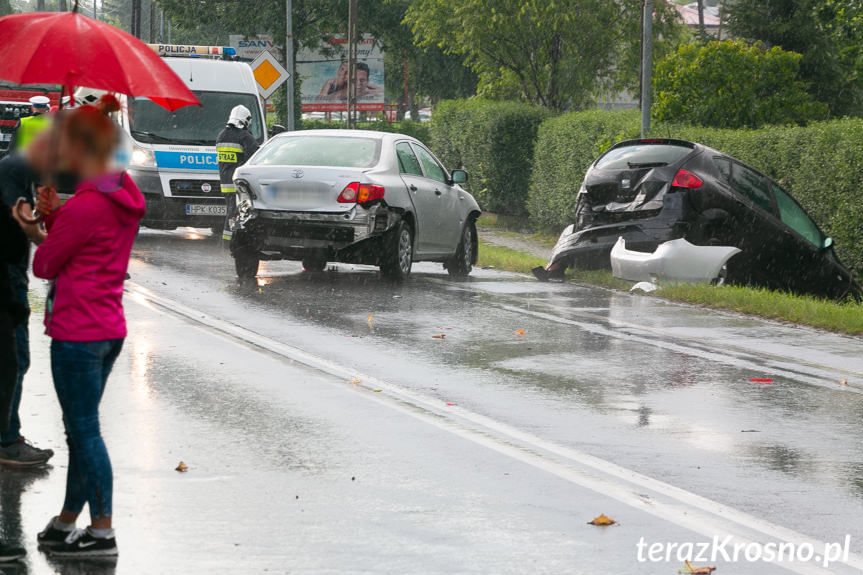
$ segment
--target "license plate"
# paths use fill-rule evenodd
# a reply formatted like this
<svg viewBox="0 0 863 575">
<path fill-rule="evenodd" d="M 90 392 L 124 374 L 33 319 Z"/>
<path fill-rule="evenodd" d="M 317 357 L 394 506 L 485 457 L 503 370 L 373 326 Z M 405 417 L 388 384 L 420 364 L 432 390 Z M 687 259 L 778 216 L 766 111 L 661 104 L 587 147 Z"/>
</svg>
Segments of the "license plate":
<svg viewBox="0 0 863 575">
<path fill-rule="evenodd" d="M 186 215 L 193 216 L 199 215 L 208 216 L 226 216 L 227 212 L 226 205 L 191 204 L 186 204 L 185 209 Z"/>
<path fill-rule="evenodd" d="M 11 142 L 12 138 L 12 134 L 7 134 L 4 133 L 0 134 L 0 141 L 5 142 Z"/>
</svg>

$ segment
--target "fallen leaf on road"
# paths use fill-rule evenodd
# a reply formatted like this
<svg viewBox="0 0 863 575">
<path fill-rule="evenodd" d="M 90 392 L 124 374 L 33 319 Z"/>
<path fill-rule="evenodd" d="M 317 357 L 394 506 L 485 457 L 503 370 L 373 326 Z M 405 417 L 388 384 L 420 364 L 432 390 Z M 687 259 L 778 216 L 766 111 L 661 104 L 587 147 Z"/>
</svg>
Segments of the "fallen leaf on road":
<svg viewBox="0 0 863 575">
<path fill-rule="evenodd" d="M 351 384 L 356 385 L 360 384 L 361 382 L 361 380 L 357 378 L 353 378 L 350 382 Z"/>
<path fill-rule="evenodd" d="M 458 404 L 450 402 L 446 402 L 446 406 L 455 406 Z"/>
<path fill-rule="evenodd" d="M 600 515 L 596 517 L 592 520 L 588 522 L 588 524 L 600 526 L 604 526 L 613 525 L 617 523 L 615 520 L 609 517 L 604 514 L 600 514 Z"/>
<path fill-rule="evenodd" d="M 773 383 L 774 380 L 770 378 L 750 378 L 751 383 L 752 382 L 759 383 L 764 383 L 766 384 Z"/>
<path fill-rule="evenodd" d="M 368 322 L 369 326 L 373 326 L 372 325 L 373 314 L 370 313 L 368 317 Z"/>
<path fill-rule="evenodd" d="M 847 379 L 843 378 L 840 382 L 840 386 L 841 385 L 847 386 L 848 384 Z"/>
<path fill-rule="evenodd" d="M 180 461 L 175 470 L 179 472 L 187 472 L 189 468 L 188 467 L 183 461 Z"/>
<path fill-rule="evenodd" d="M 691 562 L 687 560 L 683 569 L 679 570 L 679 573 L 688 575 L 692 574 L 703 575 L 708 575 L 717 569 L 713 566 L 707 567 L 694 567 Z"/>
<path fill-rule="evenodd" d="M 516 330 L 514 333 L 519 336 L 524 336 L 525 334 L 525 329 L 518 329 L 520 330 Z"/>
<path fill-rule="evenodd" d="M 382 392 L 382 389 L 377 389 L 373 390 L 373 391 L 377 393 Z"/>
<path fill-rule="evenodd" d="M 438 334 L 432 335 L 432 338 L 439 339 L 445 339 L 446 335 L 447 334 L 440 333 L 442 334 Z"/>
</svg>

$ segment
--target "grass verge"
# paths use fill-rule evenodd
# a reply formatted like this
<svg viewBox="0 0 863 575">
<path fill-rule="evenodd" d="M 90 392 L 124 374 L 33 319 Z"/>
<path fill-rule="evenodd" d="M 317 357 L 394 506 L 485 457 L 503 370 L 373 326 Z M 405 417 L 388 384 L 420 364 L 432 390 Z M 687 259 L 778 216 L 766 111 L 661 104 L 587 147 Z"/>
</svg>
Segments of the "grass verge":
<svg viewBox="0 0 863 575">
<path fill-rule="evenodd" d="M 775 320 L 784 321 L 851 335 L 863 335 L 863 305 L 855 303 L 840 303 L 808 296 L 802 296 L 756 288 L 733 286 L 712 286 L 704 284 L 677 284 L 665 286 L 649 295 L 671 301 L 682 302 L 715 309 L 731 311 Z M 477 266 L 529 274 L 534 267 L 546 265 L 544 260 L 510 248 L 480 243 Z M 633 283 L 614 278 L 609 270 L 569 270 L 567 276 L 569 280 L 586 284 L 627 291 Z"/>
<path fill-rule="evenodd" d="M 543 258 L 539 258 L 510 248 L 480 242 L 478 248 L 478 256 L 477 267 L 489 267 L 501 270 L 510 271 L 529 274 L 534 267 L 543 266 L 547 263 Z"/>
</svg>

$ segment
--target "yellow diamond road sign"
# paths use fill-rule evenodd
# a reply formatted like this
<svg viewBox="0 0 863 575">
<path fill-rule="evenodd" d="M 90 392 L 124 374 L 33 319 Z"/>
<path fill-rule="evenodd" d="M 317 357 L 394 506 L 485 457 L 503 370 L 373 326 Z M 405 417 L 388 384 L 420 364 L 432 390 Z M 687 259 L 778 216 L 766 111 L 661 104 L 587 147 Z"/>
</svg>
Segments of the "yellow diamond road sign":
<svg viewBox="0 0 863 575">
<path fill-rule="evenodd" d="M 264 50 L 260 54 L 250 65 L 258 87 L 259 93 L 265 100 L 291 76 L 285 69 L 272 55 L 269 51 Z"/>
</svg>

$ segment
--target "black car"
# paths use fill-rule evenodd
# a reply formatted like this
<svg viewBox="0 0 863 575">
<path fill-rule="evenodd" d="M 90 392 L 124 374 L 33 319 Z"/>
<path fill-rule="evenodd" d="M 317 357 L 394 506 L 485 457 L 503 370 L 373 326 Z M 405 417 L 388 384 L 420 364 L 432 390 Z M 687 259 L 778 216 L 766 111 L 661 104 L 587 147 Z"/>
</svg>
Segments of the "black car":
<svg viewBox="0 0 863 575">
<path fill-rule="evenodd" d="M 577 197 L 575 222 L 564 230 L 553 251 L 547 267 L 534 270 L 539 279 L 561 277 L 568 266 L 592 269 L 610 268 L 610 251 L 619 238 L 624 237 L 627 249 L 650 252 L 666 241 L 683 238 L 695 245 L 733 246 L 743 250 L 728 262 L 724 280 L 730 283 L 758 286 L 839 299 L 851 296 L 859 300 L 863 294 L 861 286 L 834 253 L 832 239 L 825 236 L 800 205 L 774 181 L 739 160 L 700 144 L 675 139 L 640 139 L 618 143 L 598 158 L 589 169 Z"/>
</svg>

